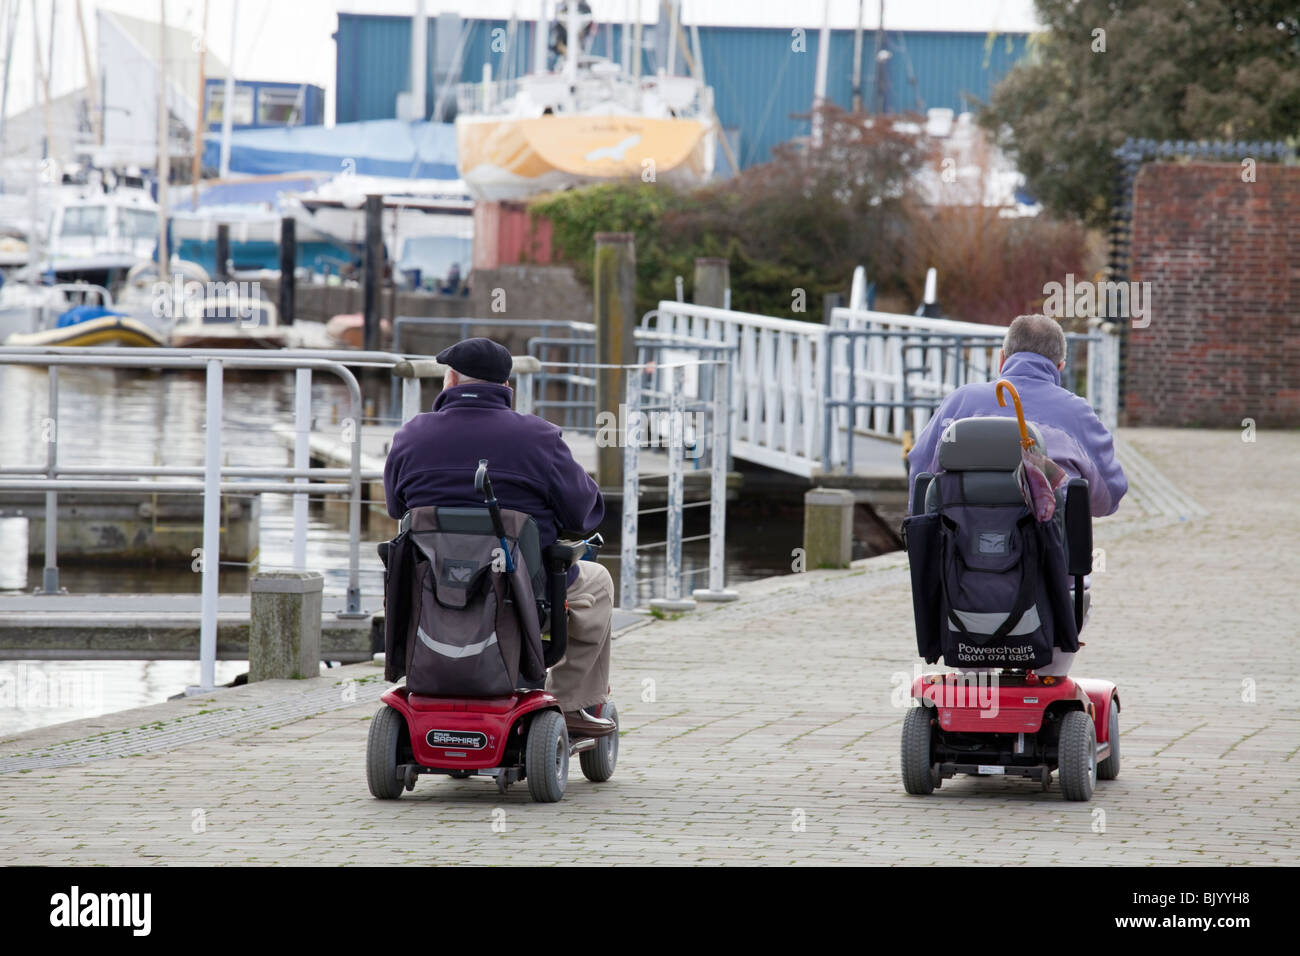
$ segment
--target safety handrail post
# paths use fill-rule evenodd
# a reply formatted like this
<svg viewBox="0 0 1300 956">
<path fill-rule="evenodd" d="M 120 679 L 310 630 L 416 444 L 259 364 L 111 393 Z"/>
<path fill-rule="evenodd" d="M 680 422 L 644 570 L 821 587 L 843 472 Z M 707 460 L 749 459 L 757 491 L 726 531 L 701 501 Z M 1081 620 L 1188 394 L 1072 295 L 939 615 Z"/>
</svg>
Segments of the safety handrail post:
<svg viewBox="0 0 1300 956">
<path fill-rule="evenodd" d="M 682 537 L 684 486 L 684 456 L 685 368 L 681 365 L 676 365 L 671 369 L 669 403 L 669 430 L 666 517 L 667 533 L 665 565 L 666 598 L 651 601 L 652 608 L 664 611 L 685 611 L 695 608 L 695 600 L 682 597 Z"/>
<path fill-rule="evenodd" d="M 639 447 L 642 433 L 641 386 L 642 372 L 640 366 L 628 370 L 626 377 L 626 397 L 624 433 L 622 437 L 624 444 L 622 523 L 620 546 L 620 607 L 629 611 L 637 606 L 637 551 L 639 492 Z"/>
<path fill-rule="evenodd" d="M 44 594 L 59 594 L 58 547 L 58 491 L 50 491 L 45 494 L 45 529 L 44 560 L 42 590 Z M 58 473 L 58 432 L 59 380 L 58 367 L 51 364 L 48 368 L 48 420 L 45 434 L 47 445 L 46 476 L 52 480 Z"/>
<path fill-rule="evenodd" d="M 295 420 L 294 465 L 295 470 L 307 469 L 310 464 L 310 446 L 312 369 L 300 368 L 295 371 Z M 293 499 L 293 563 L 295 570 L 306 571 L 306 528 L 308 516 L 308 499 L 306 494 L 296 494 Z M 307 484 L 309 480 L 305 478 L 296 478 L 294 483 Z"/>
<path fill-rule="evenodd" d="M 220 359 L 212 358 L 206 362 L 205 434 L 205 464 L 202 549 L 200 553 L 201 585 L 200 650 L 200 691 L 208 691 L 214 688 L 217 637 L 217 620 L 220 542 L 220 505 L 221 433 L 223 386 L 223 367 Z"/>
<path fill-rule="evenodd" d="M 712 362 L 712 406 L 710 412 L 710 506 L 708 588 L 693 590 L 694 599 L 710 602 L 723 602 L 738 599 L 738 592 L 725 589 L 725 558 L 729 415 L 728 399 L 729 389 L 729 363 L 720 359 Z"/>
</svg>

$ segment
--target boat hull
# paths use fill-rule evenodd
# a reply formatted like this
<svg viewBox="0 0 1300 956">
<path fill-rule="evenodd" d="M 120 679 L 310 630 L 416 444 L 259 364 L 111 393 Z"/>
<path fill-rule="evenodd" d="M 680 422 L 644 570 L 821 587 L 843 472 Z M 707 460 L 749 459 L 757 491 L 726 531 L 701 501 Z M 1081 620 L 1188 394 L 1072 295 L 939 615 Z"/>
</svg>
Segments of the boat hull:
<svg viewBox="0 0 1300 956">
<path fill-rule="evenodd" d="M 141 322 L 127 317 L 105 316 L 73 325 L 42 330 L 36 332 L 11 334 L 5 340 L 5 345 L 14 346 L 59 347 L 84 347 L 111 345 L 152 348 L 162 347 L 164 342 L 157 332 Z"/>
<path fill-rule="evenodd" d="M 629 178 L 664 181 L 686 186 L 704 184 L 712 173 L 716 135 L 712 124 L 704 119 L 654 118 L 632 115 L 552 115 L 535 118 L 486 116 L 460 116 L 456 123 L 460 175 L 473 195 L 483 200 L 516 200 L 560 187 Z"/>
</svg>

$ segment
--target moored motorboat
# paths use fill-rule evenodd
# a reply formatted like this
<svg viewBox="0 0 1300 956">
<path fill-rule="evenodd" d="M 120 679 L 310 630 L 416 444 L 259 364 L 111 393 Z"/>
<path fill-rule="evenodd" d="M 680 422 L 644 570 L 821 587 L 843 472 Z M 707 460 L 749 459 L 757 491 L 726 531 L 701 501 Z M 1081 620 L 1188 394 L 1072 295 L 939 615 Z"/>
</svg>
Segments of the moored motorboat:
<svg viewBox="0 0 1300 956">
<path fill-rule="evenodd" d="M 30 333 L 13 333 L 3 343 L 10 346 L 61 347 L 97 346 L 110 345 L 153 348 L 161 347 L 165 344 L 158 332 L 143 323 L 129 317 L 117 314 L 108 314 L 67 325 L 59 326 Z"/>
</svg>

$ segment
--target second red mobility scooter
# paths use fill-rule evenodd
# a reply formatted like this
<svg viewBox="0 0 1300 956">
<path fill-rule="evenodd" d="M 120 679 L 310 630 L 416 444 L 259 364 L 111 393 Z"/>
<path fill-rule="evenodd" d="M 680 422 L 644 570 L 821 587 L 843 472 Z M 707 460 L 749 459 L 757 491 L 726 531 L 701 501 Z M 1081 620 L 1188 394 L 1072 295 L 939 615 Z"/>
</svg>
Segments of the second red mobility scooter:
<svg viewBox="0 0 1300 956">
<path fill-rule="evenodd" d="M 1049 494 L 1051 516 L 1044 521 L 1027 500 L 1026 452 L 1042 454 L 1039 430 L 1025 423 L 1019 397 L 1005 380 L 997 388 L 1012 394 L 1018 417 L 966 418 L 946 427 L 939 453 L 940 473 L 917 476 L 912 517 L 905 522 L 919 653 L 931 665 L 942 659 L 962 672 L 917 676 L 912 687 L 912 706 L 905 717 L 901 745 L 902 781 L 908 794 L 928 795 L 957 773 L 979 776 L 1014 775 L 1038 780 L 1046 791 L 1055 770 L 1066 800 L 1090 801 L 1097 780 L 1115 779 L 1120 770 L 1119 695 L 1114 683 L 1102 680 L 1039 675 L 1035 669 L 1052 670 L 1053 649 L 1075 652 L 1089 603 L 1084 576 L 1091 573 L 1092 533 L 1087 481 L 1075 478 Z"/>
<path fill-rule="evenodd" d="M 567 572 L 575 561 L 593 557 L 603 542 L 599 535 L 573 543 L 559 541 L 541 550 L 536 522 L 524 513 L 500 509 L 493 492 L 485 460 L 476 471 L 475 487 L 486 499 L 483 508 L 429 507 L 412 509 L 401 521 L 398 537 L 379 548 L 386 568 L 386 676 L 393 681 L 405 675 L 407 684 L 388 690 L 370 728 L 367 751 L 367 778 L 371 794 L 380 799 L 396 799 L 423 774 L 491 777 L 502 794 L 515 782 L 526 781 L 533 801 L 558 802 L 566 791 L 570 755 L 578 754 L 582 771 L 589 780 L 603 783 L 615 773 L 619 734 L 570 739 L 558 700 L 545 690 L 545 670 L 563 658 L 567 643 Z M 612 700 L 595 709 L 595 716 L 619 721 Z"/>
</svg>

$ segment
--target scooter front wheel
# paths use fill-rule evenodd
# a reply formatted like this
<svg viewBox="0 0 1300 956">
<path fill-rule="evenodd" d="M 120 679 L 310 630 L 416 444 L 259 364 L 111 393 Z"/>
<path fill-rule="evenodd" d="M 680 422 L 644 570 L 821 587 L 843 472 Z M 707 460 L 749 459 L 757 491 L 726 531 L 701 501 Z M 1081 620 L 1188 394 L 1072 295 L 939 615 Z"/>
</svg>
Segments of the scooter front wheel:
<svg viewBox="0 0 1300 956">
<path fill-rule="evenodd" d="M 569 764 L 569 744 L 566 724 L 562 715 L 558 711 L 546 710 L 534 717 L 528 731 L 525 760 L 525 771 L 530 795 L 535 802 L 558 802 L 563 796 L 566 788 Z"/>
<path fill-rule="evenodd" d="M 404 788 L 404 784 L 397 771 L 398 752 L 406 729 L 405 722 L 401 714 L 387 704 L 383 704 L 377 711 L 370 726 L 367 745 L 367 780 L 370 791 L 377 799 L 398 799 Z"/>
<path fill-rule="evenodd" d="M 616 767 L 619 747 L 618 714 L 615 704 L 611 701 L 607 701 L 596 709 L 594 716 L 615 721 L 616 728 L 613 733 L 601 738 L 594 748 L 580 753 L 579 758 L 582 772 L 588 780 L 599 783 L 609 780 L 612 776 Z"/>
</svg>

